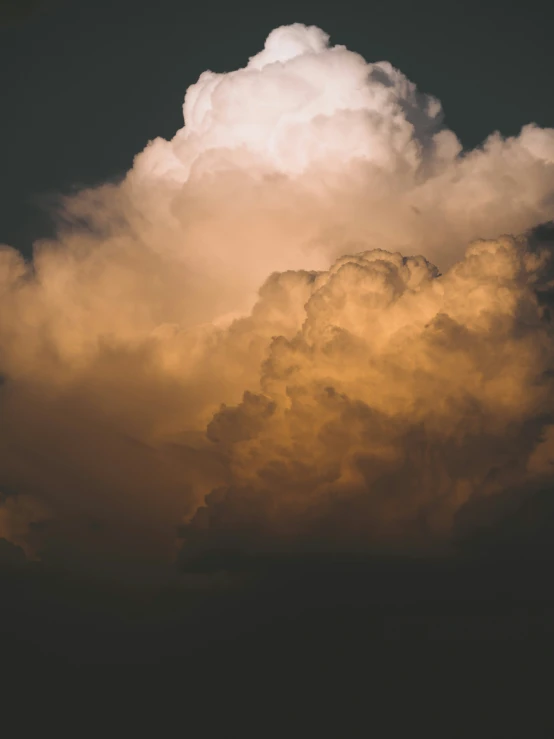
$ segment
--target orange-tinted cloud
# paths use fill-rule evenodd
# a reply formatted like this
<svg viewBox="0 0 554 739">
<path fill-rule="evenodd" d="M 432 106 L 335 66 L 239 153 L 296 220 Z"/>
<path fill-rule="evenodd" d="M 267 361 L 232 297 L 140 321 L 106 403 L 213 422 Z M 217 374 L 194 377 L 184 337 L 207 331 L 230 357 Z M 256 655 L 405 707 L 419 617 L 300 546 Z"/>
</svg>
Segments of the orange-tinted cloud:
<svg viewBox="0 0 554 739">
<path fill-rule="evenodd" d="M 184 524 L 186 554 L 224 546 L 251 548 L 449 548 L 475 498 L 500 500 L 507 487 L 528 487 L 549 481 L 552 337 L 546 309 L 551 279 L 550 246 L 516 235 L 554 217 L 554 131 L 529 126 L 511 140 L 494 135 L 475 151 L 463 152 L 454 134 L 442 127 L 440 105 L 387 63 L 370 64 L 344 47 L 331 47 L 322 30 L 296 25 L 271 32 L 264 49 L 243 69 L 224 75 L 204 73 L 184 98 L 185 125 L 171 141 L 155 140 L 140 154 L 124 182 L 81 193 L 66 202 L 57 240 L 37 244 L 30 264 L 8 246 L 0 250 L 0 470 L 0 534 L 35 556 L 109 564 L 117 559 L 171 561 L 182 543 L 177 533 Z"/>
</svg>

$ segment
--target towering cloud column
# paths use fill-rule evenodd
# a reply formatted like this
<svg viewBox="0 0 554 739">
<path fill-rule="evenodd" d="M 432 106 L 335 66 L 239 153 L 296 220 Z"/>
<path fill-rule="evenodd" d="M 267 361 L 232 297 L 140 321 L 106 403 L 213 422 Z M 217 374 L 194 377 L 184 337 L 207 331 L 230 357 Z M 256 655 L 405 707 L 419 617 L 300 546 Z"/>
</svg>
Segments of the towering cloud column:
<svg viewBox="0 0 554 739">
<path fill-rule="evenodd" d="M 343 46 L 331 46 L 323 30 L 297 24 L 272 30 L 263 48 L 244 68 L 223 75 L 206 71 L 184 96 L 184 126 L 171 141 L 156 139 L 141 153 L 123 182 L 85 191 L 65 202 L 64 222 L 55 241 L 37 243 L 31 264 L 6 245 L 0 251 L 0 535 L 35 557 L 110 567 L 115 560 L 171 561 L 183 543 L 186 557 L 214 548 L 271 549 L 445 549 L 505 504 L 551 483 L 552 330 L 548 312 L 552 272 L 550 243 L 529 230 L 554 217 L 554 131 L 527 125 L 515 139 L 494 134 L 475 151 L 463 152 L 456 136 L 442 125 L 441 106 L 386 62 L 369 63 Z"/>
</svg>

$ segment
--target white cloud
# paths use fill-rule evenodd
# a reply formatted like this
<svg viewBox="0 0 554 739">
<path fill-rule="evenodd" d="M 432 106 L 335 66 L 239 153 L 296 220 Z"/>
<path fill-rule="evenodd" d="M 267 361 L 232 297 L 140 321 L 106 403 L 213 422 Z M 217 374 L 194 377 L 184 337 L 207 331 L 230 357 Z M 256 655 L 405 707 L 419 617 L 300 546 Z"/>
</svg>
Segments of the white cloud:
<svg viewBox="0 0 554 739">
<path fill-rule="evenodd" d="M 224 74 L 205 72 L 185 94 L 184 126 L 171 141 L 156 139 L 140 154 L 124 182 L 83 192 L 66 202 L 67 222 L 55 241 L 37 244 L 32 265 L 7 246 L 0 251 L 0 371 L 5 380 L 0 392 L 0 484 L 49 512 L 41 543 L 33 533 L 28 552 L 65 541 L 68 548 L 166 558 L 174 556 L 176 527 L 193 519 L 190 535 L 201 548 L 227 535 L 278 542 L 313 540 L 408 543 L 450 540 L 459 510 L 475 496 L 501 495 L 503 487 L 548 475 L 549 448 L 540 445 L 550 400 L 551 333 L 535 294 L 549 282 L 550 267 L 525 240 L 510 238 L 554 217 L 554 130 L 526 126 L 518 137 L 504 139 L 495 133 L 477 150 L 463 153 L 455 134 L 442 126 L 441 105 L 386 62 L 370 63 L 342 46 L 331 46 L 324 31 L 297 25 L 276 29 L 243 69 Z M 2 514 L 3 536 L 15 520 L 13 539 L 25 544 L 24 506 Z"/>
</svg>

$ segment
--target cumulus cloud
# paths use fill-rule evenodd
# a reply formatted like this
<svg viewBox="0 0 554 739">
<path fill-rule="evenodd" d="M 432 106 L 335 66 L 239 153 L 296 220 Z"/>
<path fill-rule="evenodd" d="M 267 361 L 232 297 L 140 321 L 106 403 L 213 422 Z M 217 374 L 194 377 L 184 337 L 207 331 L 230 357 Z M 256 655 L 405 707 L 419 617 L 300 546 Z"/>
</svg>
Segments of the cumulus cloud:
<svg viewBox="0 0 554 739">
<path fill-rule="evenodd" d="M 422 257 L 412 258 L 379 250 L 341 257 L 329 271 L 304 276 L 310 291 L 303 320 L 294 338 L 274 337 L 261 372 L 261 394 L 246 393 L 240 405 L 221 408 L 208 426 L 208 435 L 227 457 L 231 483 L 212 492 L 184 532 L 190 553 L 199 547 L 262 549 L 415 550 L 448 549 L 458 534 L 460 513 L 476 499 L 491 498 L 519 489 L 522 495 L 540 481 L 552 480 L 552 330 L 538 296 L 548 274 L 550 253 L 532 250 L 525 239 L 504 238 L 473 243 L 463 259 L 443 276 Z"/>
<path fill-rule="evenodd" d="M 550 482 L 552 341 L 550 318 L 551 245 L 543 232 L 529 230 L 554 217 L 554 130 L 526 126 L 518 137 L 504 139 L 495 133 L 474 151 L 464 152 L 454 133 L 443 127 L 441 105 L 386 62 L 369 63 L 343 46 L 332 46 L 322 30 L 297 24 L 276 29 L 243 69 L 223 74 L 206 72 L 185 92 L 184 126 L 171 141 L 156 139 L 140 154 L 123 182 L 83 192 L 66 200 L 56 240 L 36 244 L 31 263 L 7 246 L 0 249 L 0 470 L 0 535 L 35 557 L 112 563 L 115 559 L 170 561 L 184 541 L 184 557 L 212 548 L 275 549 L 445 549 L 483 518 L 475 501 L 498 501 Z"/>
</svg>

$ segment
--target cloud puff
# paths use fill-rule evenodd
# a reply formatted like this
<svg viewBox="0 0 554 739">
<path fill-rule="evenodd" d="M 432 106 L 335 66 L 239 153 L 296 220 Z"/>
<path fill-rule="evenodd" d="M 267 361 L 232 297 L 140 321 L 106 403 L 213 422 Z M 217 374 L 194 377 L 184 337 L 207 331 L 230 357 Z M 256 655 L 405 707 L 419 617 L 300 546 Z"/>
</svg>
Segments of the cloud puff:
<svg viewBox="0 0 554 739">
<path fill-rule="evenodd" d="M 185 94 L 183 127 L 170 142 L 157 138 L 140 154 L 123 182 L 81 192 L 64 202 L 56 240 L 37 243 L 30 263 L 8 246 L 0 248 L 0 491 L 0 534 L 35 556 L 83 562 L 170 561 L 182 543 L 176 533 L 184 524 L 185 554 L 212 547 L 446 548 L 477 516 L 474 500 L 500 500 L 505 490 L 550 480 L 550 250 L 544 233 L 513 238 L 554 217 L 554 132 L 529 125 L 514 139 L 494 134 L 475 151 L 463 152 L 455 134 L 443 127 L 441 106 L 386 62 L 370 63 L 342 46 L 331 46 L 323 30 L 297 24 L 276 29 L 243 69 L 224 74 L 205 72 Z"/>
<path fill-rule="evenodd" d="M 443 276 L 423 258 L 406 258 L 397 253 L 371 251 L 340 258 L 329 271 L 305 277 L 311 292 L 296 336 L 273 338 L 261 375 L 262 394 L 246 393 L 238 407 L 222 407 L 208 426 L 208 435 L 227 458 L 232 475 L 230 484 L 213 491 L 185 531 L 186 547 L 193 553 L 197 547 L 260 549 L 307 548 L 350 550 L 448 548 L 457 536 L 458 514 L 477 499 L 499 497 L 515 488 L 530 491 L 538 481 L 552 483 L 552 327 L 537 296 L 550 269 L 551 252 L 530 249 L 525 239 L 504 238 L 473 243 L 463 259 Z"/>
<path fill-rule="evenodd" d="M 204 259 L 224 261 L 230 271 L 240 258 L 242 272 L 250 273 L 257 284 L 271 271 L 307 265 L 309 253 L 311 267 L 326 268 L 323 259 L 335 258 L 359 243 L 362 248 L 386 248 L 411 254 L 423 252 L 443 269 L 461 256 L 469 240 L 521 232 L 554 216 L 554 131 L 526 125 L 519 137 L 504 139 L 495 133 L 476 150 L 464 153 L 455 134 L 442 125 L 442 107 L 436 98 L 420 93 L 412 82 L 387 62 L 370 63 L 342 46 L 330 46 L 328 36 L 317 28 L 297 25 L 275 29 L 268 37 L 263 51 L 251 58 L 246 68 L 224 74 L 205 72 L 187 92 L 184 105 L 185 125 L 170 142 L 158 138 L 138 157 L 128 182 L 135 194 L 142 193 L 146 210 L 152 203 L 192 239 L 201 238 Z M 200 235 L 194 226 L 195 207 L 205 214 Z M 152 191 L 161 187 L 159 198 Z"/>
</svg>

